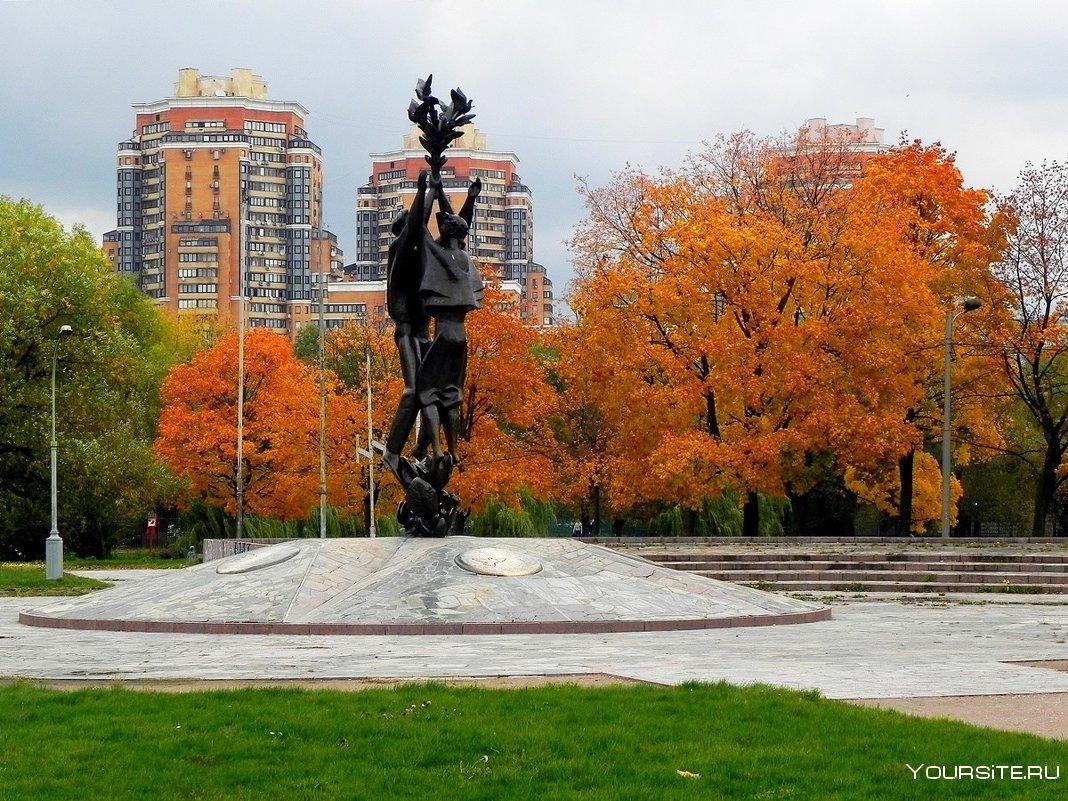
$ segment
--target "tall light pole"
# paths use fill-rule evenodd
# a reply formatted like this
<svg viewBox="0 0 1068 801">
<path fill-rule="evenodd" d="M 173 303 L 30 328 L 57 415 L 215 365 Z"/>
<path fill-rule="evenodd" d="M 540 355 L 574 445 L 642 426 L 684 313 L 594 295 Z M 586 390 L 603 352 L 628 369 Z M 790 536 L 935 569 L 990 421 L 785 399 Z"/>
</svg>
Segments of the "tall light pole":
<svg viewBox="0 0 1068 801">
<path fill-rule="evenodd" d="M 326 335 L 325 308 L 327 295 L 323 272 L 322 258 L 317 243 L 313 243 L 313 253 L 318 263 L 318 299 L 319 303 L 318 324 L 318 367 L 319 401 L 319 449 L 320 495 L 319 537 L 325 539 L 327 535 L 327 470 L 326 447 L 326 401 L 325 378 L 325 339 Z"/>
<path fill-rule="evenodd" d="M 51 375 L 51 530 L 46 542 L 46 552 L 45 575 L 46 580 L 59 580 L 63 574 L 63 543 L 58 531 L 57 492 L 57 453 L 58 447 L 56 431 L 56 378 L 58 350 L 61 339 L 72 334 L 74 329 L 69 325 L 62 325 L 54 341 Z"/>
<path fill-rule="evenodd" d="M 367 414 L 367 428 L 369 463 L 369 485 L 368 489 L 369 495 L 368 499 L 369 507 L 369 538 L 376 538 L 375 508 L 374 477 L 375 444 L 373 440 L 372 427 L 372 396 L 371 373 L 371 357 L 370 346 L 366 352 Z"/>
<path fill-rule="evenodd" d="M 977 298 L 970 297 L 962 299 L 960 311 L 956 311 L 956 304 L 946 311 L 944 348 L 943 424 L 942 449 L 942 490 L 941 537 L 947 540 L 950 536 L 949 509 L 950 503 L 951 445 L 951 374 L 953 325 L 956 318 L 963 314 L 980 308 L 981 303 Z"/>
<path fill-rule="evenodd" d="M 240 539 L 243 534 L 243 504 L 244 492 L 243 459 L 244 419 L 244 356 L 245 334 L 245 273 L 247 265 L 247 223 L 249 202 L 248 197 L 251 166 L 249 162 L 241 160 L 242 173 L 240 191 L 239 225 L 238 288 L 238 313 L 237 328 L 238 340 L 237 415 L 235 482 L 236 507 L 235 539 Z"/>
</svg>

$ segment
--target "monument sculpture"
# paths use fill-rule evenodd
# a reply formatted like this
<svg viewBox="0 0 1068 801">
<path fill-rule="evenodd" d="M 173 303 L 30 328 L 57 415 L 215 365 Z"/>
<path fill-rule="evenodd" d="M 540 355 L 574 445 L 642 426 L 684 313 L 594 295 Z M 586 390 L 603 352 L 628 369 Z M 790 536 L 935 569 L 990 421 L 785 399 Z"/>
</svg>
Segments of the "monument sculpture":
<svg viewBox="0 0 1068 801">
<path fill-rule="evenodd" d="M 432 76 L 418 82 L 408 112 L 409 119 L 419 128 L 429 170 L 421 171 L 412 205 L 394 221 L 387 270 L 387 310 L 395 325 L 395 337 L 405 386 L 384 447 L 383 460 L 406 492 L 396 516 L 406 535 L 439 537 L 461 532 L 465 518 L 459 507 L 459 499 L 445 489 L 456 463 L 459 412 L 467 365 L 466 314 L 482 306 L 483 286 L 479 272 L 465 248 L 482 182 L 477 178 L 467 189 L 467 197 L 459 213 L 455 213 L 444 189 L 442 177 L 446 149 L 463 134 L 460 129 L 474 118 L 471 101 L 458 89 L 451 90 L 448 104 L 432 95 Z M 409 459 L 403 452 L 418 420 L 419 434 Z M 428 226 L 434 215 L 439 235 L 435 239 Z"/>
</svg>

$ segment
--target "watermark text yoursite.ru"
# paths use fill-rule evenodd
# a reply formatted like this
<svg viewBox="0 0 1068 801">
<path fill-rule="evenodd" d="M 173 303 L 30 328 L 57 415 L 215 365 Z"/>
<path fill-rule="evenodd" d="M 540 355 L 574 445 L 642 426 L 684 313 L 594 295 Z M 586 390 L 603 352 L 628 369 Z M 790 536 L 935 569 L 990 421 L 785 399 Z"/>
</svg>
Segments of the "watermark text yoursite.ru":
<svg viewBox="0 0 1068 801">
<path fill-rule="evenodd" d="M 906 767 L 911 773 L 913 779 L 940 780 L 1044 780 L 1059 780 L 1061 776 L 1061 765 L 934 765 L 922 764 L 915 766 L 906 763 Z"/>
</svg>

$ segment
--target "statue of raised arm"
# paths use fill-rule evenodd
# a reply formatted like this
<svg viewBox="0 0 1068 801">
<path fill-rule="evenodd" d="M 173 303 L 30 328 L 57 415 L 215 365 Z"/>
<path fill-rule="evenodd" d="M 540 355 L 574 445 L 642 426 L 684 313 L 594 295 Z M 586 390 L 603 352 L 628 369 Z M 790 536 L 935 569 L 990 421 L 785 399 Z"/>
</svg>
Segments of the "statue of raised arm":
<svg viewBox="0 0 1068 801">
<path fill-rule="evenodd" d="M 481 193 L 482 185 L 481 178 L 476 177 L 467 189 L 467 196 L 458 216 L 463 218 L 470 230 L 473 223 L 473 218 L 476 201 Z M 438 222 L 440 231 L 440 224 L 444 214 L 453 214 L 451 203 L 446 194 L 439 186 L 437 197 L 440 209 Z"/>
<path fill-rule="evenodd" d="M 456 461 L 460 408 L 467 365 L 467 345 L 464 321 L 468 312 L 481 306 L 483 290 L 481 278 L 465 247 L 482 183 L 478 178 L 472 184 L 459 214 L 455 214 L 442 186 L 441 173 L 447 147 L 463 134 L 459 129 L 473 119 L 471 101 L 458 89 L 450 91 L 451 102 L 445 104 L 432 95 L 430 77 L 417 83 L 415 97 L 408 110 L 409 119 L 419 127 L 430 171 L 421 175 L 411 208 L 395 224 L 387 279 L 388 309 L 397 327 L 396 336 L 405 386 L 386 444 L 384 460 L 406 491 L 397 518 L 408 535 L 442 536 L 462 527 L 463 516 L 459 511 L 459 499 L 444 490 Z M 410 462 L 402 454 L 417 416 L 422 420 L 419 439 Z M 432 237 L 428 225 L 435 200 L 438 205 L 438 239 Z M 427 340 L 430 319 L 434 321 L 434 340 Z"/>
<path fill-rule="evenodd" d="M 404 387 L 385 445 L 384 462 L 406 487 L 413 474 L 401 456 L 419 411 L 416 395 L 416 375 L 423 357 L 430 343 L 429 318 L 419 293 L 424 270 L 426 222 L 431 210 L 435 189 L 428 190 L 426 170 L 418 178 L 416 195 L 410 208 L 399 215 L 392 225 L 394 239 L 389 248 L 387 266 L 387 310 L 394 323 L 394 337 L 400 361 Z"/>
</svg>

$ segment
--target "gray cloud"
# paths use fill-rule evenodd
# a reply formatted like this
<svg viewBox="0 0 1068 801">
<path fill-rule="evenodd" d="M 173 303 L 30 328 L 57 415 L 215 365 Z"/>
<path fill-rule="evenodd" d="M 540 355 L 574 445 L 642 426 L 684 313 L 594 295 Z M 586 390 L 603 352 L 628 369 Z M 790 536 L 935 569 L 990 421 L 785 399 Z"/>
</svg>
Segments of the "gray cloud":
<svg viewBox="0 0 1068 801">
<path fill-rule="evenodd" d="M 131 133 L 132 103 L 167 97 L 182 66 L 224 76 L 233 67 L 249 67 L 267 79 L 271 98 L 296 100 L 309 108 L 308 131 L 324 150 L 326 221 L 352 253 L 354 192 L 369 174 L 368 153 L 395 148 L 406 129 L 405 109 L 415 79 L 433 70 L 439 87 L 460 85 L 476 101 L 477 121 L 494 149 L 514 150 L 537 203 L 536 253 L 560 288 L 571 275 L 563 239 L 584 211 L 574 191 L 576 173 L 599 185 L 628 162 L 650 168 L 676 165 L 703 141 L 741 129 L 776 135 L 818 115 L 840 123 L 871 115 L 893 140 L 903 131 L 955 151 L 968 184 L 1008 190 L 1024 162 L 1068 158 L 1068 61 L 1068 18 L 1056 0 L 1006 4 L 984 0 L 819 1 L 807 3 L 731 0 L 667 0 L 659 4 L 621 0 L 466 0 L 380 3 L 187 0 L 181 3 L 120 3 L 97 0 L 0 1 L 0 25 L 7 33 L 0 74 L 1 193 L 30 197 L 68 223 L 81 221 L 97 236 L 112 224 L 114 145 Z"/>
</svg>

